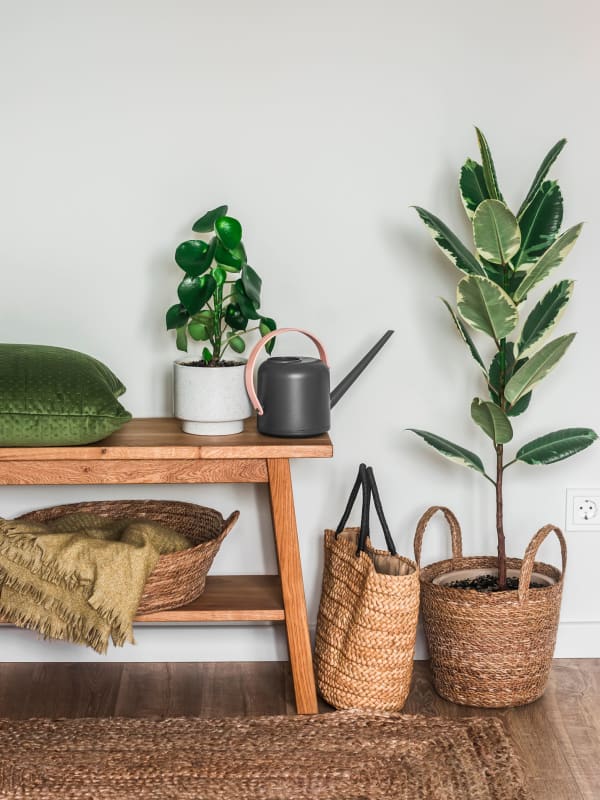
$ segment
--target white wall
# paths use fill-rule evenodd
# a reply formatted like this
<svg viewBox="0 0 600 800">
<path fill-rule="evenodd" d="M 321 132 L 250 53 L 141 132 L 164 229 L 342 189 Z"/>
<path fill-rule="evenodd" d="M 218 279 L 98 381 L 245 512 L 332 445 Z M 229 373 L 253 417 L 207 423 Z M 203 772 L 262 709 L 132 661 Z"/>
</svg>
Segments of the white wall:
<svg viewBox="0 0 600 800">
<path fill-rule="evenodd" d="M 560 327 L 581 332 L 566 360 L 536 394 L 529 413 L 515 422 L 517 443 L 558 427 L 588 425 L 600 428 L 598 353 L 600 274 L 597 267 L 598 206 L 597 9 L 589 0 L 487 3 L 473 0 L 435 3 L 241 0 L 226 3 L 142 0 L 0 2 L 0 177 L 0 340 L 47 343 L 84 350 L 107 362 L 128 386 L 126 405 L 137 417 L 170 414 L 170 363 L 176 354 L 174 341 L 163 329 L 163 312 L 174 300 L 179 274 L 171 255 L 199 214 L 224 201 L 243 222 L 250 261 L 264 278 L 264 309 L 281 324 L 311 328 L 327 342 L 336 380 L 388 326 L 397 331 L 378 361 L 334 411 L 335 459 L 293 465 L 307 594 L 313 622 L 318 601 L 322 527 L 336 523 L 360 460 L 373 463 L 401 551 L 409 553 L 417 516 L 431 503 L 449 504 L 462 519 L 467 552 L 492 552 L 494 541 L 492 489 L 476 475 L 444 462 L 402 429 L 411 426 L 433 429 L 490 456 L 489 444 L 468 419 L 471 398 L 483 389 L 437 297 L 451 297 L 458 275 L 438 252 L 408 205 L 419 203 L 466 231 L 456 187 L 457 172 L 467 155 L 476 156 L 473 123 L 488 132 L 507 199 L 518 205 L 545 150 L 564 134 L 570 141 L 556 169 L 566 200 L 566 226 L 585 218 L 588 226 L 562 273 L 578 280 L 575 296 Z M 217 558 L 216 572 L 275 570 L 263 487 L 0 488 L 0 512 L 4 517 L 47 504 L 105 497 L 158 497 L 197 500 L 227 511 L 241 507 L 243 518 Z M 566 486 L 600 486 L 600 450 L 598 446 L 565 463 L 539 469 L 517 465 L 507 474 L 507 525 L 511 551 L 519 556 L 536 528 L 549 521 L 563 523 Z M 153 630 L 140 631 L 140 646 L 111 653 L 112 659 L 274 658 L 285 653 L 282 637 L 269 629 Z M 558 655 L 600 656 L 599 534 L 570 534 L 570 561 Z M 0 659 L 88 659 L 87 650 L 37 642 L 30 633 L 4 630 Z M 439 527 L 426 542 L 427 560 L 446 555 L 448 549 Z M 557 559 L 555 544 L 543 547 L 543 558 Z M 309 346 L 290 338 L 289 351 Z"/>
</svg>

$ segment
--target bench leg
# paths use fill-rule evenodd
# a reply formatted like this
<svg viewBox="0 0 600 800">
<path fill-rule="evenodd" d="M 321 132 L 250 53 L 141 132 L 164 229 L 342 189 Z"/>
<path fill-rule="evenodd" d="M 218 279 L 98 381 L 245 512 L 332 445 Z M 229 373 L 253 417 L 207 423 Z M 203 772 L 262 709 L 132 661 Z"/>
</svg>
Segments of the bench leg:
<svg viewBox="0 0 600 800">
<path fill-rule="evenodd" d="M 318 712 L 316 688 L 312 658 L 300 556 L 289 459 L 267 459 L 271 508 L 282 589 L 288 645 L 297 709 L 298 714 L 309 714 Z"/>
</svg>

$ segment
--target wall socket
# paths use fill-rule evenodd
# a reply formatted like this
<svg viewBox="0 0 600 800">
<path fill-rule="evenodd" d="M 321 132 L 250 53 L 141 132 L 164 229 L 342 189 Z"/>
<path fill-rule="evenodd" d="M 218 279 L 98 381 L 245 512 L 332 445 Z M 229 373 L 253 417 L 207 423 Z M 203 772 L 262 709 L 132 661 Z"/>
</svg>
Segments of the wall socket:
<svg viewBox="0 0 600 800">
<path fill-rule="evenodd" d="M 579 488 L 567 489 L 566 494 L 566 531 L 600 531 L 600 488 Z"/>
</svg>

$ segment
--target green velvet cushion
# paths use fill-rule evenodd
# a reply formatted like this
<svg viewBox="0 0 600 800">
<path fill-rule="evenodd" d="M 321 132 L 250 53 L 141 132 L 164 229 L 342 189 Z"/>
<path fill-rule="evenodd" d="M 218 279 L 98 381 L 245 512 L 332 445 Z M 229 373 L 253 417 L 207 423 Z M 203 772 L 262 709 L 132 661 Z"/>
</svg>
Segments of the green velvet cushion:
<svg viewBox="0 0 600 800">
<path fill-rule="evenodd" d="M 48 346 L 20 344 L 0 344 L 0 446 L 54 446 L 90 443 L 106 437 L 132 417 L 116 399 L 125 391 L 124 385 L 105 365 L 90 356 L 71 350 Z"/>
</svg>

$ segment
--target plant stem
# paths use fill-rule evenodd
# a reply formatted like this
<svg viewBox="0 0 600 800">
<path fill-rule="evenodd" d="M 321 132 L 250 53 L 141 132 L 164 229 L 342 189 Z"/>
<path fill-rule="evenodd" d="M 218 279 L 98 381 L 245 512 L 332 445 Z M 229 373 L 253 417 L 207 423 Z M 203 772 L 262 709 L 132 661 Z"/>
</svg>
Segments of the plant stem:
<svg viewBox="0 0 600 800">
<path fill-rule="evenodd" d="M 496 465 L 497 469 L 496 486 L 496 524 L 498 547 L 498 583 L 500 589 L 506 589 L 506 560 L 505 537 L 503 523 L 503 445 L 499 443 L 496 447 Z"/>
</svg>

